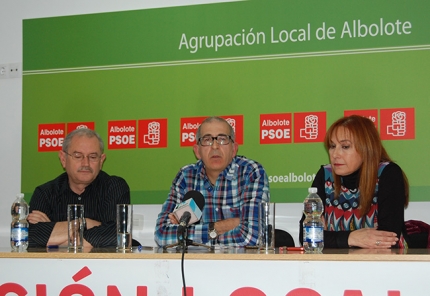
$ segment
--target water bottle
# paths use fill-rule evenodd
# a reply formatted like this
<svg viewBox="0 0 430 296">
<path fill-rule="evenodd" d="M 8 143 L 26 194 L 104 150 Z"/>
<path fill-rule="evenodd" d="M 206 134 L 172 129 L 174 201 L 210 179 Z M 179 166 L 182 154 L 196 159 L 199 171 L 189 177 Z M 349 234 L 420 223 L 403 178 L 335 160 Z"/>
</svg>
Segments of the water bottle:
<svg viewBox="0 0 430 296">
<path fill-rule="evenodd" d="M 29 207 L 24 198 L 24 194 L 20 193 L 21 194 L 17 194 L 17 197 L 13 203 L 11 209 L 11 218 L 12 216 L 10 239 L 12 251 L 22 252 L 26 250 L 28 246 L 28 240 L 29 226 L 27 218 L 29 211 Z"/>
<path fill-rule="evenodd" d="M 324 227 L 323 222 L 321 218 L 323 211 L 323 204 L 320 198 L 317 193 L 317 188 L 312 187 L 308 189 L 308 195 L 304 201 L 304 209 L 305 219 L 303 223 L 303 246 L 306 253 L 321 253 L 323 249 L 324 245 Z"/>
</svg>

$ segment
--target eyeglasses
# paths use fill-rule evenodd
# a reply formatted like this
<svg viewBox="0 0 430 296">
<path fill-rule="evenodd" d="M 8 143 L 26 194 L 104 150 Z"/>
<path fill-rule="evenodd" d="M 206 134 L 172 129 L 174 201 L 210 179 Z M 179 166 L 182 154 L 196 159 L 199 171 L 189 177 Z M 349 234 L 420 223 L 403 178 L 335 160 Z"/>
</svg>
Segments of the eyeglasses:
<svg viewBox="0 0 430 296">
<path fill-rule="evenodd" d="M 235 141 L 228 135 L 219 135 L 214 137 L 212 136 L 206 135 L 202 137 L 201 136 L 198 140 L 198 144 L 199 142 L 201 146 L 212 146 L 214 142 L 215 139 L 219 145 L 226 145 L 230 143 Z"/>
<path fill-rule="evenodd" d="M 99 161 L 101 157 L 97 154 L 90 154 L 86 156 L 84 154 L 77 152 L 73 152 L 75 153 L 70 154 L 65 151 L 62 151 L 65 153 L 71 157 L 72 157 L 73 160 L 81 162 L 84 158 L 88 158 L 89 162 L 95 163 Z"/>
</svg>

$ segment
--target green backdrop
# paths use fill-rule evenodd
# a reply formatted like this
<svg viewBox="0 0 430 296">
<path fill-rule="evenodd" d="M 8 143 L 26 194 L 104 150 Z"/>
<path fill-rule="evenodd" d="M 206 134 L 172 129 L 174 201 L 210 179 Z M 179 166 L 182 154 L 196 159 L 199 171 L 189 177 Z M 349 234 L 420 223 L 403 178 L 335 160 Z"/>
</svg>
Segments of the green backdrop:
<svg viewBox="0 0 430 296">
<path fill-rule="evenodd" d="M 131 187 L 133 203 L 162 203 L 166 198 L 171 183 L 179 168 L 196 160 L 191 148 L 180 147 L 180 117 L 242 114 L 244 118 L 244 144 L 240 146 L 239 153 L 262 163 L 269 176 L 296 174 L 313 174 L 329 160 L 322 143 L 301 143 L 261 145 L 259 138 L 259 114 L 327 111 L 327 127 L 347 110 L 406 108 L 415 108 L 415 139 L 399 141 L 384 141 L 387 150 L 409 176 L 412 201 L 430 200 L 429 138 L 430 70 L 430 2 L 426 1 L 294 1 L 251 1 L 24 20 L 23 25 L 23 102 L 22 191 L 29 197 L 36 186 L 54 178 L 63 171 L 56 152 L 38 152 L 38 124 L 94 121 L 98 132 L 107 140 L 107 122 L 114 120 L 168 118 L 168 148 L 108 150 L 104 170 L 110 174 L 123 176 Z M 272 200 L 276 202 L 302 202 L 310 182 L 272 183 L 270 185 Z M 316 33 L 324 26 L 327 38 L 319 40 Z M 210 40 L 213 35 L 216 46 L 207 46 L 204 40 Z M 196 38 L 203 41 L 198 48 L 193 48 Z"/>
</svg>

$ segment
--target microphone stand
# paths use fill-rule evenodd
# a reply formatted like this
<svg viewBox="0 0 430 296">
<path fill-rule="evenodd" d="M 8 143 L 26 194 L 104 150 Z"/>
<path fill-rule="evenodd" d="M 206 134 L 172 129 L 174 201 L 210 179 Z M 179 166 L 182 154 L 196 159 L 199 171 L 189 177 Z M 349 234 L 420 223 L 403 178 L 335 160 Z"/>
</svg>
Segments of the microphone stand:
<svg viewBox="0 0 430 296">
<path fill-rule="evenodd" d="M 163 249 L 165 250 L 169 248 L 176 247 L 177 252 L 178 251 L 183 250 L 187 250 L 189 245 L 194 246 L 198 246 L 207 248 L 208 250 L 212 250 L 213 248 L 214 247 L 210 246 L 204 244 L 196 243 L 191 240 L 188 239 L 188 232 L 187 228 L 184 228 L 183 234 L 178 233 L 178 242 L 176 243 L 164 246 Z"/>
<path fill-rule="evenodd" d="M 163 249 L 165 250 L 169 248 L 176 247 L 176 248 L 178 251 L 183 249 L 184 247 L 186 251 L 190 245 L 193 246 L 198 246 L 207 248 L 208 250 L 212 250 L 213 248 L 214 247 L 210 246 L 204 244 L 196 243 L 191 240 L 187 239 L 186 241 L 185 239 L 185 244 L 176 243 L 164 246 Z"/>
</svg>

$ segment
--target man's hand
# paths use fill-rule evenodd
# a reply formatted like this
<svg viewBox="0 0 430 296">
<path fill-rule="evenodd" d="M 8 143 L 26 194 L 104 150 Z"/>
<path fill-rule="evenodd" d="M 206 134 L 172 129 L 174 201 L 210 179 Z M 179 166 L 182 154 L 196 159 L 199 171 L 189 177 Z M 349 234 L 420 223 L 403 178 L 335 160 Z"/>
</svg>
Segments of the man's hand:
<svg viewBox="0 0 430 296">
<path fill-rule="evenodd" d="M 100 226 L 101 224 L 101 222 L 89 218 L 85 218 L 86 228 L 89 229 L 94 228 L 92 227 Z"/>
<path fill-rule="evenodd" d="M 27 219 L 29 223 L 33 224 L 37 224 L 39 222 L 51 222 L 51 221 L 46 214 L 40 211 L 34 210 L 33 212 L 28 215 Z"/>
<path fill-rule="evenodd" d="M 67 246 L 68 244 L 68 223 L 67 221 L 63 221 L 61 222 L 56 222 L 56 223 L 52 231 L 49 239 L 47 243 L 47 246 L 54 245 L 63 246 Z"/>
<path fill-rule="evenodd" d="M 235 228 L 240 225 L 240 219 L 238 218 L 227 218 L 229 219 L 222 220 L 215 222 L 215 228 L 218 234 L 222 234 Z M 173 213 L 170 213 L 168 216 L 172 224 L 179 224 L 179 221 L 178 221 Z"/>
<path fill-rule="evenodd" d="M 240 219 L 238 218 L 227 218 L 229 219 L 222 220 L 215 222 L 214 226 L 216 231 L 220 235 L 233 229 L 240 225 Z"/>
<path fill-rule="evenodd" d="M 170 220 L 171 223 L 174 224 L 179 224 L 179 221 L 178 221 L 173 213 L 170 213 L 168 216 Z"/>
</svg>

